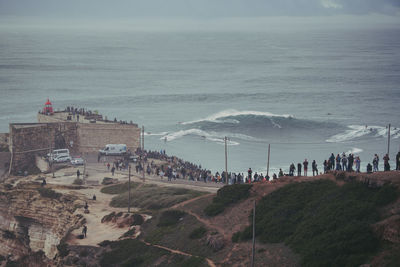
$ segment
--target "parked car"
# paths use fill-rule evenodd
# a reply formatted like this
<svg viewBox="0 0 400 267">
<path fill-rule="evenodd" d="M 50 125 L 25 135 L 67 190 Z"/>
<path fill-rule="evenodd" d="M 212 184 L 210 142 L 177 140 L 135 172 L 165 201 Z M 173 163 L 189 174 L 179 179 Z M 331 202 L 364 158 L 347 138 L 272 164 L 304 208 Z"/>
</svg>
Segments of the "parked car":
<svg viewBox="0 0 400 267">
<path fill-rule="evenodd" d="M 137 162 L 139 157 L 136 155 L 133 155 L 129 156 L 129 161 L 132 162 L 136 163 Z"/>
<path fill-rule="evenodd" d="M 80 157 L 76 157 L 71 159 L 71 164 L 76 165 L 84 165 L 84 159 Z"/>
<path fill-rule="evenodd" d="M 53 158 L 53 162 L 56 163 L 70 162 L 71 161 L 71 157 L 66 155 L 60 155 L 60 156 Z"/>
<path fill-rule="evenodd" d="M 103 149 L 99 150 L 99 154 L 102 155 L 123 155 L 127 153 L 127 148 L 126 144 L 107 144 Z"/>
<path fill-rule="evenodd" d="M 53 159 L 63 155 L 66 156 L 70 156 L 69 149 L 55 149 L 57 150 L 53 150 L 52 153 L 49 153 L 46 155 L 49 160 L 53 160 Z"/>
</svg>

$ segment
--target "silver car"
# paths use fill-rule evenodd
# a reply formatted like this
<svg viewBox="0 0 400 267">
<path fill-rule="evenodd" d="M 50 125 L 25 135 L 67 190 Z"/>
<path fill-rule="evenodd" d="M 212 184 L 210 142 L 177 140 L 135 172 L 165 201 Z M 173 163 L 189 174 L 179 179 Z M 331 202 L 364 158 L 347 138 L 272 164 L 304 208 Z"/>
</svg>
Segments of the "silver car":
<svg viewBox="0 0 400 267">
<path fill-rule="evenodd" d="M 66 155 L 61 155 L 59 156 L 54 158 L 53 161 L 54 163 L 58 163 L 69 162 L 71 161 L 71 157 Z"/>
<path fill-rule="evenodd" d="M 84 165 L 84 161 L 83 158 L 77 157 L 76 158 L 72 158 L 70 162 L 71 162 L 72 165 Z"/>
</svg>

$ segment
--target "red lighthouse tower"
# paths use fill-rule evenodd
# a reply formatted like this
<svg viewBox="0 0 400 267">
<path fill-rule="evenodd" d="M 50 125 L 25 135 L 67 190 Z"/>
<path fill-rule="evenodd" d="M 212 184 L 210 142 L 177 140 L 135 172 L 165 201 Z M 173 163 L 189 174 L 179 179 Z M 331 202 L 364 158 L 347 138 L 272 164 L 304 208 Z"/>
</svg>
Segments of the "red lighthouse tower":
<svg viewBox="0 0 400 267">
<path fill-rule="evenodd" d="M 52 104 L 49 100 L 48 98 L 46 104 L 45 102 L 45 107 L 43 109 L 43 114 L 50 115 L 52 115 L 54 113 L 53 110 Z"/>
</svg>

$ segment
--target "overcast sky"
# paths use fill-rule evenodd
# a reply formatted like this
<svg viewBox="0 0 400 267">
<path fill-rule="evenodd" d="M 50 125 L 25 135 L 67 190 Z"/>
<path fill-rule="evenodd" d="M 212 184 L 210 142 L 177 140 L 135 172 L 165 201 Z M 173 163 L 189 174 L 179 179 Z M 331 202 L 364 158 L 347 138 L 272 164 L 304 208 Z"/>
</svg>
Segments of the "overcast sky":
<svg viewBox="0 0 400 267">
<path fill-rule="evenodd" d="M 400 0 L 0 0 L 0 16 L 28 16 L 70 18 L 129 18 L 152 17 L 171 17 L 204 18 L 249 17 L 280 16 L 302 16 L 349 15 L 382 14 L 400 17 Z"/>
</svg>

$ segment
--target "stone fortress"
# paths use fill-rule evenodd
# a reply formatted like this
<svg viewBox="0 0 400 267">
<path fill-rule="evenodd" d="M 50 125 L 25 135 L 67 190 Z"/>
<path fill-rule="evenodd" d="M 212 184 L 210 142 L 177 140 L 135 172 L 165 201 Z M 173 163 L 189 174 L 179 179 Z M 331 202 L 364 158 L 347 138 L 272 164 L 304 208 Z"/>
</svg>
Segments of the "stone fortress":
<svg viewBox="0 0 400 267">
<path fill-rule="evenodd" d="M 1 168 L 7 168 L 8 163 L 8 170 L 2 170 L 11 174 L 20 174 L 26 171 L 30 174 L 35 171 L 37 157 L 43 156 L 55 149 L 68 148 L 72 155 L 84 155 L 90 153 L 96 153 L 107 144 L 126 144 L 128 149 L 133 152 L 140 147 L 140 140 L 141 130 L 137 124 L 124 122 L 115 120 L 111 121 L 104 119 L 102 115 L 82 110 L 77 111 L 76 109 L 68 108 L 66 110 L 53 112 L 53 108 L 51 103 L 48 99 L 43 110 L 37 114 L 38 123 L 9 123 L 9 134 L 0 134 L 2 137 L 1 141 L 3 145 L 8 145 L 8 152 L 2 152 L 3 162 Z"/>
</svg>

